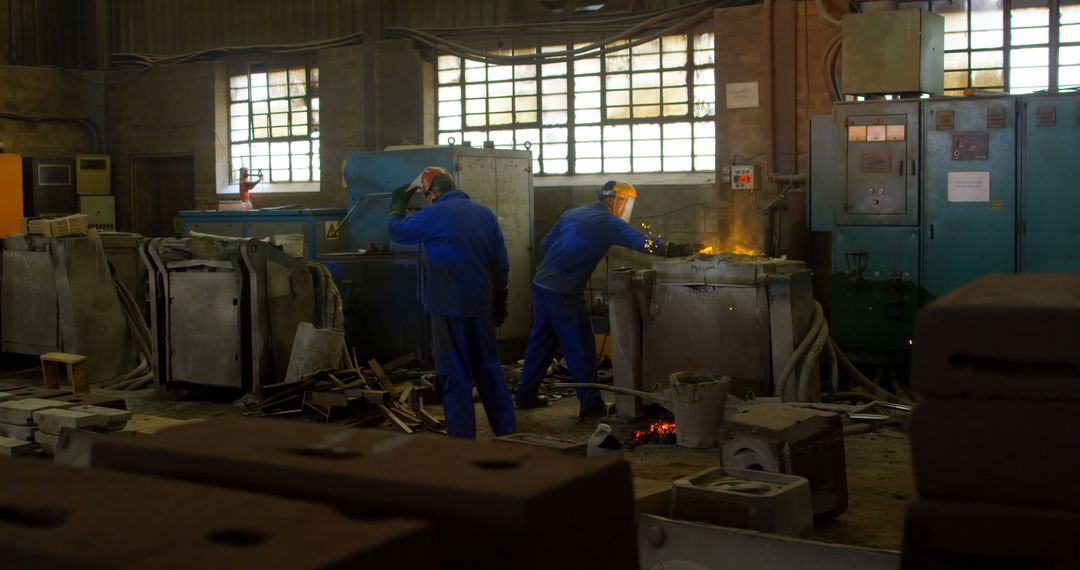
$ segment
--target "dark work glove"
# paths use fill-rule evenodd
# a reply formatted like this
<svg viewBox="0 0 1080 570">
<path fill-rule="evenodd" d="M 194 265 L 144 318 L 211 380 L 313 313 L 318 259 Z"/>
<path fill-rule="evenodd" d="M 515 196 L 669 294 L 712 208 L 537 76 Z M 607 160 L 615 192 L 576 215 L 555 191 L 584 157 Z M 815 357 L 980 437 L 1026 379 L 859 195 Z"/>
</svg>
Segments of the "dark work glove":
<svg viewBox="0 0 1080 570">
<path fill-rule="evenodd" d="M 417 188 L 409 188 L 408 183 L 393 190 L 391 197 L 391 203 L 389 211 L 389 215 L 395 215 L 400 217 L 404 217 L 407 207 L 409 201 Z"/>
<path fill-rule="evenodd" d="M 666 246 L 664 256 L 669 258 L 674 257 L 682 257 L 694 255 L 700 251 L 703 247 L 703 245 L 699 243 L 684 243 L 680 244 L 672 243 L 668 243 Z"/>
<path fill-rule="evenodd" d="M 493 294 L 492 298 L 493 306 L 493 320 L 496 327 L 502 326 L 508 317 L 508 310 L 507 306 L 508 296 L 508 288 L 506 285 L 500 286 L 496 285 L 493 289 Z"/>
</svg>

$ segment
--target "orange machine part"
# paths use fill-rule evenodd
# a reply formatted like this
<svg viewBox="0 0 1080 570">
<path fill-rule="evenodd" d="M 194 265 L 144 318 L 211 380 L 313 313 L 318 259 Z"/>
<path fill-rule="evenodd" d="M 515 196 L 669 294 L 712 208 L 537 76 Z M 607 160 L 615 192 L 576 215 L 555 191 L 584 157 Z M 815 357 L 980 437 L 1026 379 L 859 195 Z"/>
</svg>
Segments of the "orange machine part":
<svg viewBox="0 0 1080 570">
<path fill-rule="evenodd" d="M 24 214 L 23 193 L 22 155 L 14 154 L 0 154 L 0 236 L 22 233 L 21 223 Z"/>
</svg>

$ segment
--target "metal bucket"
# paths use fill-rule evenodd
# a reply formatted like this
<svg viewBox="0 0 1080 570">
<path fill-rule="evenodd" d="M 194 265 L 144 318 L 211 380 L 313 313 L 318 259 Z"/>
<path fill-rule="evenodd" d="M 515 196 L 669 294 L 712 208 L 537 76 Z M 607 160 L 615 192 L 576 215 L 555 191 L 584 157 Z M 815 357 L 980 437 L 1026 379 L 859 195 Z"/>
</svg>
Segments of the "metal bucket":
<svg viewBox="0 0 1080 570">
<path fill-rule="evenodd" d="M 676 372 L 670 376 L 671 384 L 672 410 L 674 414 L 677 431 L 676 438 L 677 445 L 690 448 L 709 448 L 718 446 L 720 426 L 722 422 L 726 398 L 731 381 L 728 377 L 724 376 L 690 372 Z"/>
</svg>

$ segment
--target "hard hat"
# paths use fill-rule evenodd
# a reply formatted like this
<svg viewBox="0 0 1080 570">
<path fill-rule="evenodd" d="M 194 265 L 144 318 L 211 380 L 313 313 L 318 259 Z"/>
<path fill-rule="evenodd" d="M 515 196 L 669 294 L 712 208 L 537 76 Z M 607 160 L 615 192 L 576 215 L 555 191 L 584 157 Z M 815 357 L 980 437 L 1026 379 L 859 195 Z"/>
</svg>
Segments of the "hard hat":
<svg viewBox="0 0 1080 570">
<path fill-rule="evenodd" d="M 598 192 L 598 196 L 600 200 L 613 199 L 612 203 L 610 207 L 612 213 L 629 224 L 637 194 L 636 190 L 631 184 L 624 182 L 608 181 Z"/>
<path fill-rule="evenodd" d="M 410 186 L 412 188 L 418 188 L 425 194 L 430 191 L 431 183 L 437 176 L 441 174 L 446 176 L 452 178 L 451 174 L 445 168 L 438 166 L 428 166 L 416 177 Z"/>
<path fill-rule="evenodd" d="M 606 183 L 598 192 L 598 198 L 602 200 L 608 198 L 622 197 L 625 198 L 636 198 L 637 195 L 636 190 L 631 184 L 624 182 L 618 182 L 611 180 Z"/>
</svg>

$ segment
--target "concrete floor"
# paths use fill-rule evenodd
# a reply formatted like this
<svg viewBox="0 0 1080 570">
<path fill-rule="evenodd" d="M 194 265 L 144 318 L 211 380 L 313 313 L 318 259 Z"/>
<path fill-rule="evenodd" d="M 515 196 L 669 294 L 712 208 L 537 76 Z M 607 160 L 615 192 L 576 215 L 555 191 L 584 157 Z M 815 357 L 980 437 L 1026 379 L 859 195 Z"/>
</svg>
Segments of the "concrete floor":
<svg viewBox="0 0 1080 570">
<path fill-rule="evenodd" d="M 916 498 L 908 437 L 901 431 L 888 429 L 876 434 L 862 434 L 845 437 L 849 495 L 849 511 L 833 520 L 816 521 L 815 539 L 827 542 L 899 550 L 901 546 L 903 516 L 908 503 Z M 242 412 L 231 403 L 240 395 L 221 391 L 201 391 L 163 396 L 156 395 L 152 389 L 136 391 L 106 391 L 94 391 L 125 398 L 135 416 L 128 427 L 146 434 L 176 422 L 170 420 L 190 420 Z M 681 448 L 673 445 L 646 444 L 625 450 L 624 456 L 631 464 L 634 476 L 657 480 L 670 481 L 719 464 L 718 449 L 701 450 Z M 600 421 L 577 422 L 577 399 L 570 397 L 555 401 L 547 408 L 518 411 L 518 428 L 520 432 L 548 435 L 585 442 Z M 4 373 L 0 373 L 0 382 L 34 384 L 40 383 L 40 374 L 31 360 L 10 361 L 5 354 Z M 477 404 L 478 438 L 485 439 L 492 437 L 481 407 Z M 442 415 L 438 405 L 428 407 L 433 414 Z"/>
</svg>

